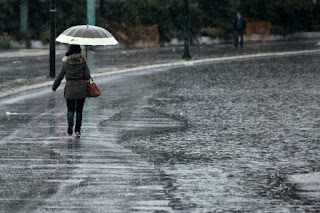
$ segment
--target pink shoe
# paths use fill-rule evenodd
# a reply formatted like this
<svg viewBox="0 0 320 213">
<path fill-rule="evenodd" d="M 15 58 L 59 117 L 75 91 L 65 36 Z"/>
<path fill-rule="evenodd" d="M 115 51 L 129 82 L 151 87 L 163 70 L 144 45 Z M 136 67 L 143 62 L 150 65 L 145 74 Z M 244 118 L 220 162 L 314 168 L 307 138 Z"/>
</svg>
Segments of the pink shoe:
<svg viewBox="0 0 320 213">
<path fill-rule="evenodd" d="M 80 137 L 81 135 L 81 133 L 79 132 L 77 132 L 75 133 L 77 137 Z"/>
</svg>

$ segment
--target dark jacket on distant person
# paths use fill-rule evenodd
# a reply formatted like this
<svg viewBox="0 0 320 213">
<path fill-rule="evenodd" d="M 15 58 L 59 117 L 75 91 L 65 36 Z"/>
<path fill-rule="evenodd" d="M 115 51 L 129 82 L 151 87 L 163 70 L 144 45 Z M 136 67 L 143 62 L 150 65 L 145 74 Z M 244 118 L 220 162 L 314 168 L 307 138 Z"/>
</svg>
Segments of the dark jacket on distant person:
<svg viewBox="0 0 320 213">
<path fill-rule="evenodd" d="M 63 78 L 65 77 L 66 81 L 64 96 L 67 100 L 71 100 L 82 99 L 86 98 L 87 94 L 87 82 L 90 78 L 90 71 L 87 65 L 86 60 L 81 54 L 82 53 L 76 53 L 78 54 L 74 54 L 67 56 L 65 56 L 62 61 L 63 61 L 63 64 L 59 74 L 58 74 L 52 88 L 54 90 L 56 90 L 59 86 Z"/>
<path fill-rule="evenodd" d="M 234 30 L 239 31 L 240 31 L 244 32 L 246 28 L 246 26 L 247 24 L 245 19 L 243 18 L 240 19 L 241 23 L 241 29 L 238 29 L 237 24 L 238 18 L 236 18 L 233 25 L 234 26 Z"/>
</svg>

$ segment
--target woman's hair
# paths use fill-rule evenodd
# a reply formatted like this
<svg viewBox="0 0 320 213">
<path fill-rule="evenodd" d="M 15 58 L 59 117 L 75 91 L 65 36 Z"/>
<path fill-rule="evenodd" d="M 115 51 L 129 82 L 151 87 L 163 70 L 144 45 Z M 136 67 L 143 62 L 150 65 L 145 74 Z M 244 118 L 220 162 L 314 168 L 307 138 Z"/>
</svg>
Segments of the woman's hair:
<svg viewBox="0 0 320 213">
<path fill-rule="evenodd" d="M 68 51 L 66 52 L 66 56 L 69 56 L 74 54 L 81 53 L 81 49 L 80 45 L 70 45 Z"/>
</svg>

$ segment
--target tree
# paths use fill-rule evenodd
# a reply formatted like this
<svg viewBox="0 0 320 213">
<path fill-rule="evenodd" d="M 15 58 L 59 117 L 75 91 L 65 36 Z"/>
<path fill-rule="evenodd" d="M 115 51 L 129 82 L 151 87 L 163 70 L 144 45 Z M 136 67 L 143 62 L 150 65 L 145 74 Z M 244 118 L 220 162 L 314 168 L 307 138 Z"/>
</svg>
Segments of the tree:
<svg viewBox="0 0 320 213">
<path fill-rule="evenodd" d="M 287 33 L 299 31 L 309 31 L 313 29 L 314 19 L 313 12 L 316 5 L 310 0 L 280 0 L 258 0 L 254 1 L 250 0 L 242 0 L 241 8 L 246 16 L 255 19 L 267 21 L 270 21 L 272 25 L 277 25 L 283 28 Z"/>
<path fill-rule="evenodd" d="M 201 25 L 204 27 L 212 27 L 223 26 L 227 25 L 231 22 L 235 12 L 232 7 L 229 0 L 198 0 L 199 9 L 202 13 L 201 20 Z"/>
<path fill-rule="evenodd" d="M 19 9 L 19 1 L 17 0 L 8 1 L 6 0 L 0 0 L 0 34 L 4 33 L 2 32 L 12 33 L 16 33 L 19 31 L 20 23 L 20 19 L 19 12 L 16 11 Z"/>
</svg>

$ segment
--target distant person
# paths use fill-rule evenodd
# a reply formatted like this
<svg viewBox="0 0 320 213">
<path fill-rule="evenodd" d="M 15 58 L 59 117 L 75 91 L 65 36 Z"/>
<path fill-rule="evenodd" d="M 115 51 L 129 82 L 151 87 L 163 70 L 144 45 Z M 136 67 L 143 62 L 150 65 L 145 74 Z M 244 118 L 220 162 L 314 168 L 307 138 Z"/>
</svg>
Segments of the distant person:
<svg viewBox="0 0 320 213">
<path fill-rule="evenodd" d="M 237 15 L 237 17 L 234 22 L 234 27 L 236 36 L 234 44 L 234 45 L 237 49 L 239 42 L 239 36 L 240 38 L 240 44 L 241 50 L 243 47 L 243 36 L 245 32 L 246 26 L 246 21 L 242 16 L 240 12 L 238 12 Z"/>
<path fill-rule="evenodd" d="M 62 58 L 63 63 L 60 72 L 56 78 L 52 87 L 53 92 L 55 92 L 64 77 L 66 78 L 66 83 L 64 92 L 64 96 L 66 100 L 67 104 L 68 112 L 67 110 L 68 127 L 67 132 L 70 137 L 73 133 L 74 119 L 74 115 L 76 111 L 76 119 L 75 132 L 76 136 L 80 137 L 81 133 L 82 115 L 85 99 L 87 95 L 87 82 L 90 78 L 90 71 L 87 65 L 86 60 L 81 53 L 81 47 L 78 45 L 70 45 L 65 57 Z"/>
</svg>

